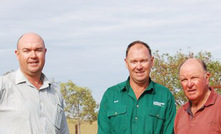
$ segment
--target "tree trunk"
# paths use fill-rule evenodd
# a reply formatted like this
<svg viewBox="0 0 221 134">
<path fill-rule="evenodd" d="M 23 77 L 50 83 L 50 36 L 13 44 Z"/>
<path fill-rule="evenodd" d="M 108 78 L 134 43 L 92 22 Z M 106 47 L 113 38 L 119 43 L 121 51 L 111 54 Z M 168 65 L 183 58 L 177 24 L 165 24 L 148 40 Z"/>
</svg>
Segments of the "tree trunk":
<svg viewBox="0 0 221 134">
<path fill-rule="evenodd" d="M 78 134 L 78 125 L 76 123 L 75 128 L 75 134 Z"/>
<path fill-rule="evenodd" d="M 80 118 L 79 120 L 80 116 L 79 117 L 80 113 L 80 107 L 78 102 L 77 116 L 78 124 L 78 134 L 81 134 L 80 123 Z"/>
<path fill-rule="evenodd" d="M 78 134 L 81 134 L 80 123 L 78 123 Z"/>
</svg>

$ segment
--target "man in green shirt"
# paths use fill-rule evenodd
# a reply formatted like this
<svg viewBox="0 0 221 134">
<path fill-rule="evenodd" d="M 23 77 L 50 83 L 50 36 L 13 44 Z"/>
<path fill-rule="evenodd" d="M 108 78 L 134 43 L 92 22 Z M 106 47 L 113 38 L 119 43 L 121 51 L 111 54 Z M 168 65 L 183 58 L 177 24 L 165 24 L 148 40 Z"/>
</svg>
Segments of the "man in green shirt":
<svg viewBox="0 0 221 134">
<path fill-rule="evenodd" d="M 118 84 L 107 89 L 102 99 L 98 116 L 98 134 L 170 134 L 174 133 L 173 130 L 174 119 L 176 112 L 176 108 L 174 98 L 169 89 L 163 86 L 152 81 L 150 77 L 149 77 L 153 63 L 154 58 L 152 56 L 150 47 L 145 43 L 141 41 L 133 41 L 128 47 L 126 51 L 126 55 L 125 62 L 130 74 L 129 78 L 124 82 Z"/>
</svg>

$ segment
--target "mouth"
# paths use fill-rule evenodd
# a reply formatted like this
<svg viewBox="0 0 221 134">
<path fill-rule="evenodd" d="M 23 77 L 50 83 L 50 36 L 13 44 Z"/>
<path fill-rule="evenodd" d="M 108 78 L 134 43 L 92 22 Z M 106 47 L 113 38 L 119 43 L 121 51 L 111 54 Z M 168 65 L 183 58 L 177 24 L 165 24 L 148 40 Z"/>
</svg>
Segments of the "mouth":
<svg viewBox="0 0 221 134">
<path fill-rule="evenodd" d="M 193 94 L 197 92 L 196 91 L 195 89 L 191 89 L 187 91 L 189 94 Z"/>
<path fill-rule="evenodd" d="M 142 72 L 135 72 L 138 76 L 139 74 L 139 76 L 144 74 L 143 70 Z"/>
<path fill-rule="evenodd" d="M 36 66 L 40 63 L 37 61 L 32 61 L 27 63 L 32 66 Z"/>
</svg>

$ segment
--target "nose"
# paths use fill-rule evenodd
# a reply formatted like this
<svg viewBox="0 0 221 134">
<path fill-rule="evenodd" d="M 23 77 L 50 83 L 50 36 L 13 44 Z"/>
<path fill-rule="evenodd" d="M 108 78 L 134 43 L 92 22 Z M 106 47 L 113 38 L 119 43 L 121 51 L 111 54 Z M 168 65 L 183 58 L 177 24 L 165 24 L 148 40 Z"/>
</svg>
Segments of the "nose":
<svg viewBox="0 0 221 134">
<path fill-rule="evenodd" d="M 142 67 L 141 62 L 137 62 L 137 67 L 136 65 L 137 69 L 141 69 Z"/>
<path fill-rule="evenodd" d="M 192 87 L 193 86 L 193 82 L 190 80 L 187 81 L 187 86 L 190 87 Z"/>
<path fill-rule="evenodd" d="M 31 58 L 35 58 L 36 56 L 36 52 L 35 51 L 31 51 L 31 55 L 30 53 Z"/>
</svg>

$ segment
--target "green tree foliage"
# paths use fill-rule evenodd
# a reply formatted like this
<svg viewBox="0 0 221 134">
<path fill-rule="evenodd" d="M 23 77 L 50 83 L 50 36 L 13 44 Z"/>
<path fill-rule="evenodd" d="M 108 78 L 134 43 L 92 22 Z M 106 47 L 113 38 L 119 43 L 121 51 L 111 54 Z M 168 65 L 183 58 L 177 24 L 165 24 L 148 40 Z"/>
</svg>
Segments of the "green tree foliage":
<svg viewBox="0 0 221 134">
<path fill-rule="evenodd" d="M 155 59 L 154 60 L 154 66 L 152 69 L 151 76 L 152 80 L 161 84 L 165 86 L 171 90 L 174 96 L 178 107 L 184 104 L 187 100 L 181 87 L 178 75 L 178 72 L 180 64 L 184 62 L 186 59 L 191 58 L 198 58 L 204 60 L 207 65 L 207 68 L 211 75 L 210 80 L 210 85 L 220 85 L 221 83 L 221 64 L 218 60 L 214 60 L 210 52 L 200 52 L 196 54 L 190 52 L 186 54 L 181 51 L 183 50 L 180 50 L 175 53 L 175 55 L 171 55 L 167 53 L 163 54 L 159 54 L 159 51 L 154 52 L 153 55 Z M 221 93 L 221 90 L 215 90 L 219 93 Z"/>
<path fill-rule="evenodd" d="M 96 109 L 98 106 L 96 103 L 96 102 L 92 96 L 91 91 L 87 88 L 83 88 L 76 85 L 71 81 L 70 80 L 66 83 L 62 83 L 60 84 L 61 90 L 61 92 L 64 98 L 65 102 L 65 110 L 67 114 L 67 117 L 75 119 L 78 121 L 78 129 L 80 132 L 80 123 L 81 125 L 84 121 L 88 121 L 91 123 L 97 119 L 97 114 Z M 81 133 L 79 132 L 78 132 L 79 134 Z"/>
</svg>

